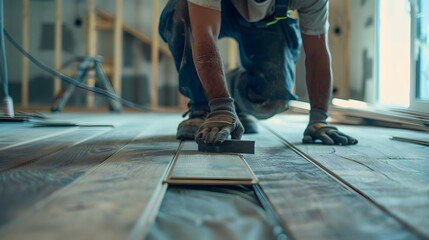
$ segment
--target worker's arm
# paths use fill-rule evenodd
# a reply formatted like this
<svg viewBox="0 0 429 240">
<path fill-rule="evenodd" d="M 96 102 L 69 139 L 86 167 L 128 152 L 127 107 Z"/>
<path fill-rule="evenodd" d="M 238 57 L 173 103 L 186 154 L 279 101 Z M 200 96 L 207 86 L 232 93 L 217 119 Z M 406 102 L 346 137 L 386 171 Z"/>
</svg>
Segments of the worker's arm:
<svg viewBox="0 0 429 240">
<path fill-rule="evenodd" d="M 217 46 L 217 42 L 219 34 L 221 21 L 221 15 L 220 11 L 207 8 L 188 2 L 188 6 L 192 32 L 192 47 L 194 63 L 199 77 L 207 96 L 208 100 L 223 97 L 230 97 L 226 87 L 224 70 L 221 58 Z"/>
<path fill-rule="evenodd" d="M 331 58 L 327 40 L 327 35 L 313 36 L 302 34 L 303 45 L 306 57 L 305 66 L 306 64 L 306 80 L 308 93 L 311 107 L 309 124 L 305 130 L 303 142 L 307 143 L 311 143 L 317 140 L 321 140 L 325 144 L 341 144 L 343 145 L 356 144 L 357 140 L 344 134 L 334 127 L 327 124 L 326 120 L 328 116 L 327 113 L 331 97 L 332 87 L 332 77 Z"/>
<path fill-rule="evenodd" d="M 201 139 L 207 143 L 216 143 L 225 141 L 231 133 L 232 138 L 240 139 L 244 131 L 242 126 L 235 112 L 234 101 L 227 90 L 223 65 L 217 45 L 221 24 L 221 12 L 213 9 L 207 8 L 188 2 L 188 7 L 190 19 L 192 35 L 192 44 L 193 58 L 196 70 L 209 102 L 209 106 L 211 111 L 204 123 L 200 128 L 196 136 L 197 140 Z"/>
<path fill-rule="evenodd" d="M 331 59 L 329 50 L 326 39 L 326 35 L 318 36 L 313 36 L 302 34 L 303 44 L 306 58 L 305 62 L 306 68 L 306 77 L 307 87 L 311 108 L 314 108 L 322 110 L 326 112 L 328 109 L 332 88 L 332 78 Z"/>
</svg>

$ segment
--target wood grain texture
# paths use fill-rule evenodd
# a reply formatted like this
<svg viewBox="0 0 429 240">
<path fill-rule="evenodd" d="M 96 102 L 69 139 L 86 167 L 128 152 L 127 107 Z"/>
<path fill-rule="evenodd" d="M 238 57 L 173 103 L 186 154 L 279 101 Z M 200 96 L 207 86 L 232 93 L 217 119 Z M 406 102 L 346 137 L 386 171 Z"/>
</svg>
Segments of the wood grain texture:
<svg viewBox="0 0 429 240">
<path fill-rule="evenodd" d="M 45 128 L 35 128 L 29 123 L 0 123 L 0 151 L 11 147 L 16 146 L 30 142 L 57 135 L 62 134 L 69 131 L 73 131 L 76 129 L 70 129 L 70 127 Z"/>
<path fill-rule="evenodd" d="M 28 164 L 37 160 L 47 155 L 49 155 L 79 143 L 87 139 L 92 137 L 101 131 L 106 131 L 106 129 L 96 129 L 92 130 L 88 129 L 76 129 L 77 130 L 63 132 L 63 134 L 55 135 L 51 137 L 44 138 L 40 140 L 30 142 L 25 144 L 10 148 L 0 151 L 1 156 L 0 159 L 0 172 L 12 169 L 22 165 Z"/>
<path fill-rule="evenodd" d="M 130 233 L 131 229 L 144 235 L 145 225 L 133 226 L 138 222 L 147 222 L 139 219 L 143 211 L 152 209 L 146 207 L 148 203 L 155 196 L 154 191 L 159 193 L 164 172 L 178 145 L 174 135 L 176 124 L 171 124 L 171 118 L 166 120 L 151 117 L 143 119 L 139 122 L 130 123 L 119 128 L 115 128 L 105 134 L 37 161 L 35 164 L 22 167 L 1 176 L 1 190 L 8 188 L 9 192 L 1 191 L 1 204 L 9 209 L 7 215 L 12 218 L 9 224 L 0 229 L 0 239 L 67 239 L 71 238 L 84 239 L 125 239 Z M 34 177 L 34 181 L 30 182 L 24 180 Z"/>
<path fill-rule="evenodd" d="M 62 239 L 78 235 L 78 239 L 126 239 L 135 224 L 152 196 L 153 192 L 161 185 L 162 177 L 178 143 L 172 140 L 172 144 L 149 143 L 134 149 L 126 149 L 108 159 L 105 163 L 90 171 L 69 187 L 57 193 L 35 209 L 30 218 L 24 217 L 17 223 L 8 228 L 4 235 L 5 239 L 24 239 L 28 238 L 39 239 Z M 50 228 L 55 228 L 55 231 L 45 231 Z M 151 151 L 146 151 L 145 147 L 150 147 Z"/>
<path fill-rule="evenodd" d="M 248 136 L 256 142 L 256 154 L 245 158 L 259 179 L 260 184 L 283 221 L 285 228 L 289 230 L 291 237 L 297 239 L 417 239 L 414 235 L 409 232 L 401 225 L 392 218 L 365 200 L 343 185 L 339 183 L 314 165 L 309 163 L 279 141 L 275 136 L 262 128 L 261 134 Z"/>
<path fill-rule="evenodd" d="M 180 154 L 175 161 L 171 171 L 166 181 L 170 184 L 215 184 L 219 185 L 226 184 L 231 184 L 235 185 L 240 184 L 244 184 L 249 185 L 257 182 L 257 181 L 242 156 L 238 154 L 226 154 L 206 153 L 202 153 L 195 151 L 180 151 Z M 186 150 L 186 145 L 195 145 L 195 142 L 186 142 L 184 147 Z"/>
<path fill-rule="evenodd" d="M 91 140 L 85 141 L 105 132 L 101 130 L 95 130 L 82 132 L 78 131 L 74 132 L 76 136 L 66 136 L 74 140 L 79 139 L 81 142 L 73 146 L 74 142 L 69 143 L 61 139 L 54 139 L 61 142 L 55 144 L 51 141 L 46 142 L 42 141 L 43 144 L 47 144 L 47 148 L 40 144 L 36 144 L 39 150 L 32 147 L 23 145 L 20 149 L 15 152 L 10 148 L 11 152 L 7 152 L 9 159 L 15 160 L 21 162 L 21 166 L 14 165 L 15 167 L 2 172 L 0 176 L 0 206 L 0 225 L 4 225 L 23 212 L 36 201 L 47 196 L 56 190 L 70 183 L 76 178 L 84 173 L 86 168 L 94 163 L 95 159 L 91 159 L 91 155 L 103 154 L 107 148 L 103 149 L 103 147 L 96 143 L 91 145 Z M 71 165 L 77 163 L 81 163 L 82 167 L 67 168 Z M 26 155 L 34 155 L 33 158 Z M 53 148 L 48 146 L 53 144 Z M 51 151 L 55 149 L 59 151 Z M 86 154 L 89 157 L 85 158 Z"/>
<path fill-rule="evenodd" d="M 306 125 L 305 121 L 296 121 L 286 116 L 280 116 L 275 119 L 267 121 L 270 127 L 290 142 L 295 143 L 295 146 L 363 193 L 373 201 L 385 208 L 391 214 L 396 217 L 413 231 L 422 237 L 429 237 L 429 224 L 427 220 L 429 216 L 429 166 L 429 149 L 424 146 L 398 142 L 390 140 L 391 135 L 406 133 L 418 136 L 423 134 L 419 132 L 412 132 L 405 130 L 358 126 L 360 127 L 340 126 L 341 130 L 359 139 L 359 144 L 354 146 L 325 146 L 321 144 L 301 145 L 302 133 Z"/>
</svg>

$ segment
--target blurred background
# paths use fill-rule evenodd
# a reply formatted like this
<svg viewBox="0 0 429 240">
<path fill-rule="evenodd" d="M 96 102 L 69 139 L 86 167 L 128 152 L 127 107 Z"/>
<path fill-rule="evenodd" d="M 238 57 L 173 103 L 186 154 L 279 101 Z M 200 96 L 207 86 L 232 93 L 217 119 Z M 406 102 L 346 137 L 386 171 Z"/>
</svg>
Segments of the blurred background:
<svg viewBox="0 0 429 240">
<path fill-rule="evenodd" d="M 184 108 L 187 100 L 179 95 L 177 73 L 167 46 L 160 38 L 157 29 L 160 13 L 167 1 L 163 0 L 6 0 L 5 4 L 5 27 L 12 37 L 39 60 L 69 76 L 75 76 L 79 68 L 78 57 L 103 55 L 103 66 L 116 92 L 124 98 L 140 104 L 149 104 L 154 107 Z M 429 9 L 429 0 L 330 0 L 330 21 L 329 42 L 332 53 L 334 80 L 334 98 L 343 99 L 351 99 L 378 106 L 397 107 L 425 113 L 429 113 L 429 59 L 428 55 Z M 68 85 L 45 72 L 27 60 L 6 41 L 10 93 L 17 108 L 39 110 L 49 109 L 56 94 Z M 83 90 L 76 89 L 64 109 L 87 109 L 94 110 L 104 106 L 106 101 L 102 97 L 94 96 Z M 240 64 L 236 43 L 230 39 L 222 39 L 220 45 L 226 69 L 233 68 Z M 308 101 L 305 85 L 304 54 L 296 64 L 296 82 L 295 91 L 301 101 Z M 91 77 L 86 81 L 90 86 L 99 84 L 95 78 Z"/>
</svg>

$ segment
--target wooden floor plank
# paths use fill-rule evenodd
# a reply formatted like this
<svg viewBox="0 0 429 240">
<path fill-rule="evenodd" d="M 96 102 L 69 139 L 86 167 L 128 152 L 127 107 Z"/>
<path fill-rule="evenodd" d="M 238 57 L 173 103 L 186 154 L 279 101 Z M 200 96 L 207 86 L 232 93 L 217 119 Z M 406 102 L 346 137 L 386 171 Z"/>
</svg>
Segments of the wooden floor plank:
<svg viewBox="0 0 429 240">
<path fill-rule="evenodd" d="M 10 148 L 15 147 L 33 142 L 38 141 L 45 138 L 51 137 L 69 132 L 76 130 L 69 127 L 58 127 L 54 128 L 50 127 L 34 127 L 28 123 L 0 123 L 0 151 Z"/>
<path fill-rule="evenodd" d="M 171 121 L 153 118 L 152 120 L 145 119 L 146 124 L 135 123 L 122 128 L 115 129 L 117 135 L 110 133 L 92 140 L 85 144 L 78 145 L 73 153 L 79 150 L 80 154 L 72 154 L 72 152 L 63 152 L 61 156 L 73 155 L 69 159 L 60 161 L 62 163 L 54 164 L 60 157 L 37 162 L 40 167 L 50 167 L 42 171 L 45 175 L 50 174 L 52 181 L 64 187 L 68 183 L 75 180 L 72 184 L 55 192 L 46 200 L 39 202 L 36 206 L 17 217 L 0 231 L 0 237 L 4 239 L 62 239 L 66 238 L 89 239 L 124 239 L 128 236 L 152 197 L 152 193 L 161 186 L 163 175 L 179 143 L 174 136 L 176 123 L 171 125 Z M 60 186 L 55 186 L 50 192 L 60 189 Z M 140 133 L 142 134 L 133 140 L 133 136 Z M 144 231 L 140 225 L 136 231 Z M 37 185 L 42 186 L 42 181 Z"/>
<path fill-rule="evenodd" d="M 197 150 L 185 150 L 196 146 L 195 141 L 187 141 L 184 142 L 181 150 L 174 162 L 170 172 L 167 177 L 166 182 L 170 184 L 201 184 L 206 185 L 210 184 L 217 185 L 237 185 L 241 184 L 246 185 L 251 185 L 258 182 L 245 161 L 240 154 L 224 153 L 202 153 Z"/>
<path fill-rule="evenodd" d="M 246 155 L 247 161 L 257 176 L 264 191 L 279 214 L 292 237 L 296 239 L 416 239 L 416 236 L 409 232 L 395 220 L 373 205 L 330 177 L 318 168 L 300 157 L 293 151 L 277 140 L 275 136 L 263 128 L 259 135 L 249 135 L 245 137 L 256 141 L 256 155 Z"/>
<path fill-rule="evenodd" d="M 78 144 L 41 158 L 32 163 L 25 165 L 3 172 L 0 176 L 0 205 L 6 207 L 0 209 L 0 225 L 4 225 L 26 210 L 36 202 L 48 196 L 53 192 L 67 185 L 83 174 L 89 168 L 95 166 L 112 155 L 127 143 L 127 137 L 134 137 L 137 133 L 133 130 L 115 129 L 100 135 L 95 135 L 93 139 L 89 139 Z M 110 137 L 122 137 L 124 138 L 116 141 Z M 26 149 L 21 151 L 25 153 Z"/>
<path fill-rule="evenodd" d="M 359 144 L 354 146 L 326 146 L 319 144 L 306 145 L 300 143 L 305 125 L 305 121 L 295 121 L 290 117 L 282 116 L 278 118 L 267 121 L 268 125 L 287 140 L 294 143 L 296 147 L 356 188 L 373 201 L 380 205 L 422 237 L 429 237 L 429 194 L 429 174 L 429 149 L 425 146 L 389 140 L 392 134 L 410 131 L 371 127 L 359 127 L 341 126 L 341 130 L 359 139 Z M 415 131 L 416 136 L 422 134 Z"/>
<path fill-rule="evenodd" d="M 14 147 L 27 143 L 37 141 L 47 137 L 51 137 L 64 131 L 68 131 L 72 130 L 71 127 L 36 127 L 30 122 L 0 122 L 0 150 L 3 150 L 7 148 Z M 127 114 L 127 118 L 123 118 L 121 114 L 99 113 L 95 114 L 69 113 L 62 113 L 60 114 L 45 114 L 48 120 L 73 121 L 91 123 L 107 123 L 115 125 L 121 125 L 138 118 L 142 118 L 142 116 L 137 114 Z"/>
<path fill-rule="evenodd" d="M 97 134 L 110 130 L 111 128 L 84 129 L 72 127 L 70 131 L 63 132 L 61 134 L 50 137 L 44 138 L 40 140 L 31 142 L 1 151 L 0 152 L 0 172 L 2 172 L 36 161 L 41 158 L 52 154 L 61 150 L 80 143 L 80 142 L 92 137 Z"/>
</svg>

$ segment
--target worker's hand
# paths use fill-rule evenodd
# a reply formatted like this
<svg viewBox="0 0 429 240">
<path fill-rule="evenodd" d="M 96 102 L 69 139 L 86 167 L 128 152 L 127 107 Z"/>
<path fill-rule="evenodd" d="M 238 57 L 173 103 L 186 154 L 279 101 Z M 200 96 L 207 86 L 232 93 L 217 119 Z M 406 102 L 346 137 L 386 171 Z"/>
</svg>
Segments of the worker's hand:
<svg viewBox="0 0 429 240">
<path fill-rule="evenodd" d="M 216 143 L 221 143 L 228 139 L 230 134 L 232 139 L 241 139 L 244 129 L 235 111 L 234 102 L 234 98 L 218 98 L 214 99 L 209 102 L 210 112 L 204 122 L 199 129 L 196 135 L 196 142 L 202 141 L 209 144 Z"/>
<path fill-rule="evenodd" d="M 358 140 L 343 133 L 338 130 L 337 128 L 326 123 L 317 122 L 308 125 L 304 133 L 303 143 L 313 143 L 317 140 L 321 140 L 324 144 L 331 145 L 337 144 L 340 145 L 353 145 L 358 143 Z"/>
</svg>

